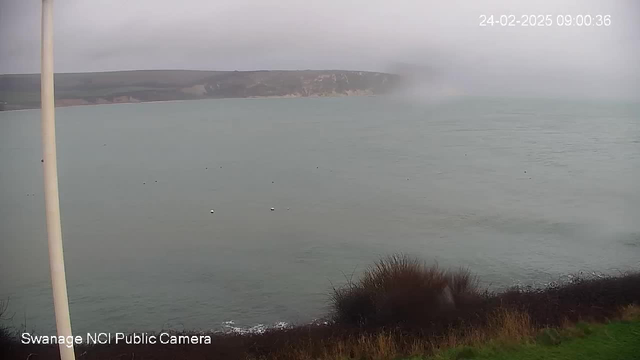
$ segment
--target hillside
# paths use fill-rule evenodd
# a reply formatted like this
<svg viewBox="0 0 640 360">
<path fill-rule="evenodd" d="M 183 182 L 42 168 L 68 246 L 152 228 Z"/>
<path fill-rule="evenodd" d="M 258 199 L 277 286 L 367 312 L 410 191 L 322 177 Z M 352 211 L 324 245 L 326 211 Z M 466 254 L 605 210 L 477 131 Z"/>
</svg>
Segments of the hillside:
<svg viewBox="0 0 640 360">
<path fill-rule="evenodd" d="M 371 95 L 387 93 L 399 84 L 399 76 L 385 73 L 330 70 L 277 71 L 200 71 L 178 70 L 141 70 L 94 73 L 63 73 L 55 75 L 56 97 L 56 106 L 64 106 L 117 103 L 219 98 L 270 97 L 344 96 L 351 95 Z M 10 74 L 0 76 L 0 109 L 7 110 L 38 108 L 40 104 L 40 74 Z"/>
</svg>

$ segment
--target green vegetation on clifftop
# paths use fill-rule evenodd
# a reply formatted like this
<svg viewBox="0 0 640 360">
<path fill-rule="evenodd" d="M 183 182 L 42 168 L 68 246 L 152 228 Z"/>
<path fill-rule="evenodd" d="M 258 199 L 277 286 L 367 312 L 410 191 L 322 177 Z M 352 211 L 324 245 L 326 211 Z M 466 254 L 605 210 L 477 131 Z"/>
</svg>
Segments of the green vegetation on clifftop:
<svg viewBox="0 0 640 360">
<path fill-rule="evenodd" d="M 63 106 L 134 102 L 200 99 L 259 97 L 297 97 L 320 96 L 370 95 L 389 93 L 399 84 L 399 76 L 391 74 L 374 72 L 329 70 L 273 71 L 199 71 L 177 70 L 142 70 L 93 73 L 65 73 L 55 74 L 56 106 Z M 40 107 L 40 74 L 8 74 L 0 76 L 0 100 L 6 110 L 32 108 Z"/>
</svg>

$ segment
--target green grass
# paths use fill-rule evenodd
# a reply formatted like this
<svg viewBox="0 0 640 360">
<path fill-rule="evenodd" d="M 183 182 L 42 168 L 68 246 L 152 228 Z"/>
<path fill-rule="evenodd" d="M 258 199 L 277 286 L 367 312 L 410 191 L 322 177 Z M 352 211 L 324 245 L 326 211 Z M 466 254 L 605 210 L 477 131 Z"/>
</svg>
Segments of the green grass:
<svg viewBox="0 0 640 360">
<path fill-rule="evenodd" d="M 143 91 L 164 90 L 161 88 L 148 87 L 138 86 L 118 86 L 120 87 L 100 88 L 95 89 L 75 90 L 62 90 L 56 92 L 56 97 L 61 98 L 79 98 L 102 97 L 107 97 L 120 94 L 138 91 Z"/>
<path fill-rule="evenodd" d="M 606 324 L 578 324 L 574 327 L 560 330 L 548 329 L 541 332 L 533 341 L 523 344 L 490 343 L 480 347 L 463 347 L 446 350 L 428 359 L 433 360 L 459 360 L 463 359 L 486 360 L 564 360 L 568 359 L 583 360 L 627 360 L 640 359 L 640 321 L 619 321 Z M 413 358 L 409 360 L 417 360 L 422 358 Z"/>
</svg>

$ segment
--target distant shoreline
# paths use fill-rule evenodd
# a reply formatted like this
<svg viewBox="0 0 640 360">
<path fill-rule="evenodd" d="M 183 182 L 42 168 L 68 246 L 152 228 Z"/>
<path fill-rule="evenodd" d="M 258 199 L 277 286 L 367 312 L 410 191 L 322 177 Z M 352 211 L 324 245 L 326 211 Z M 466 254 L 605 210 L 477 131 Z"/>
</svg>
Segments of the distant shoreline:
<svg viewBox="0 0 640 360">
<path fill-rule="evenodd" d="M 131 104 L 169 103 L 208 100 L 226 100 L 235 99 L 240 100 L 263 99 L 288 99 L 311 98 L 327 98 L 350 97 L 375 97 L 380 95 L 374 94 L 333 94 L 331 95 L 315 95 L 305 96 L 287 95 L 265 96 L 236 97 L 222 98 L 211 98 L 189 99 L 165 100 L 141 101 L 114 102 L 106 103 L 92 103 L 84 104 L 62 105 L 56 105 L 55 108 L 83 107 L 86 106 L 114 105 Z M 16 112 L 23 111 L 40 110 L 40 107 L 35 107 L 31 108 L 3 110 L 0 113 L 5 112 Z"/>
<path fill-rule="evenodd" d="M 192 71 L 168 70 L 166 71 L 134 71 L 99 73 L 63 73 L 55 74 L 56 107 L 108 104 L 156 102 L 209 99 L 325 97 L 354 96 L 388 94 L 394 92 L 401 83 L 400 75 L 378 72 L 331 70 L 305 70 L 283 71 L 278 70 L 256 71 Z M 17 74 L 15 75 L 0 75 L 0 110 L 8 111 L 40 108 L 40 79 L 38 74 Z"/>
</svg>

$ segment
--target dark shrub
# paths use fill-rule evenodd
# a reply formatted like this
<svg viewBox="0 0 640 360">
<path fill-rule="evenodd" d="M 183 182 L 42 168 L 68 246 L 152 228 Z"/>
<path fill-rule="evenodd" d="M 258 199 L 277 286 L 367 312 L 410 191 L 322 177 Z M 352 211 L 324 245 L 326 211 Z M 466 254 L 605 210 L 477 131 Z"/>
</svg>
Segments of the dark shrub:
<svg viewBox="0 0 640 360">
<path fill-rule="evenodd" d="M 573 322 L 583 320 L 601 320 L 617 316 L 621 306 L 637 302 L 640 297 L 640 273 L 631 273 L 619 276 L 585 275 L 576 276 L 570 283 L 553 283 L 544 288 L 535 288 L 513 289 L 494 296 L 491 300 L 494 306 L 514 307 L 529 313 L 533 322 L 536 327 L 557 326 L 568 320 Z"/>
<path fill-rule="evenodd" d="M 15 340 L 17 337 L 16 332 L 9 329 L 1 325 L 0 326 L 0 355 L 3 355 L 4 351 L 14 345 Z M 0 301 L 0 320 L 3 320 L 8 304 L 8 302 L 4 301 Z"/>
<path fill-rule="evenodd" d="M 404 255 L 394 255 L 382 259 L 369 268 L 357 282 L 349 283 L 343 288 L 335 289 L 332 299 L 334 321 L 341 324 L 369 327 L 381 327 L 412 326 L 442 320 L 461 304 L 467 304 L 478 298 L 477 281 L 468 271 L 461 269 L 454 272 L 449 272 L 439 269 L 437 265 L 429 266 L 414 258 Z"/>
</svg>

